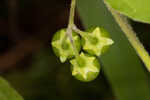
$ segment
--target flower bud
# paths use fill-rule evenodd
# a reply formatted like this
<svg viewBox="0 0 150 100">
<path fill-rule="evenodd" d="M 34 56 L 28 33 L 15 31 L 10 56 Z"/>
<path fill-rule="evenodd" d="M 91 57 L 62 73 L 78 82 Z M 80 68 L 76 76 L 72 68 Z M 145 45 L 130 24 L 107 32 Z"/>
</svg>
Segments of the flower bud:
<svg viewBox="0 0 150 100">
<path fill-rule="evenodd" d="M 67 35 L 66 34 L 66 29 L 62 29 L 60 30 L 54 34 L 53 39 L 52 37 L 52 42 L 51 42 L 54 53 L 60 58 L 60 60 L 62 63 L 66 61 L 66 60 L 71 58 L 75 56 L 75 51 L 74 53 L 73 47 Z M 81 48 L 80 41 L 81 43 L 80 38 L 77 34 L 73 32 L 72 35 L 76 48 L 78 51 L 79 52 Z"/>
<path fill-rule="evenodd" d="M 72 75 L 77 79 L 84 82 L 88 82 L 94 80 L 98 75 L 100 71 L 100 65 L 96 57 L 94 56 L 89 56 L 88 54 L 84 54 L 83 52 L 79 55 L 80 56 L 76 58 L 70 61 L 70 62 L 72 66 L 71 69 L 72 67 Z"/>
<path fill-rule="evenodd" d="M 87 34 L 84 34 L 84 37 L 81 38 L 83 38 L 82 41 L 83 50 L 92 55 L 100 56 L 102 54 L 106 52 L 106 51 L 109 47 L 111 45 L 114 43 L 112 39 L 109 38 L 109 35 L 107 31 L 102 28 L 98 27 L 94 28 L 90 28 L 92 29 L 88 30 Z"/>
</svg>

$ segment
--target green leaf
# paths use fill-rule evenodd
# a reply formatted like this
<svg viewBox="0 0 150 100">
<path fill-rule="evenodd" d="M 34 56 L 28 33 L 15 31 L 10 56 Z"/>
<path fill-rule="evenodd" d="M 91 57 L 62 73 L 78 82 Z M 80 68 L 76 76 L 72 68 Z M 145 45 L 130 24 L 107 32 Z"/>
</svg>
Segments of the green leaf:
<svg viewBox="0 0 150 100">
<path fill-rule="evenodd" d="M 134 20 L 147 23 L 150 23 L 150 0 L 105 0 L 111 7 L 123 14 L 133 19 Z"/>
<path fill-rule="evenodd" d="M 10 86 L 8 82 L 1 77 L 0 78 L 0 100 L 23 100 L 23 98 Z"/>
<path fill-rule="evenodd" d="M 148 78 L 144 69 L 143 65 L 140 60 L 136 54 L 135 50 L 132 47 L 128 41 L 126 37 L 122 32 L 120 28 L 111 15 L 107 9 L 102 1 L 103 0 L 78 0 L 78 9 L 82 20 L 85 27 L 88 28 L 92 26 L 100 26 L 105 28 L 110 34 L 114 43 L 108 52 L 104 55 L 100 57 L 101 63 L 104 65 L 101 67 L 104 71 L 104 73 L 107 79 L 112 87 L 113 92 L 115 96 L 115 100 L 150 100 L 150 89 L 149 85 Z"/>
</svg>

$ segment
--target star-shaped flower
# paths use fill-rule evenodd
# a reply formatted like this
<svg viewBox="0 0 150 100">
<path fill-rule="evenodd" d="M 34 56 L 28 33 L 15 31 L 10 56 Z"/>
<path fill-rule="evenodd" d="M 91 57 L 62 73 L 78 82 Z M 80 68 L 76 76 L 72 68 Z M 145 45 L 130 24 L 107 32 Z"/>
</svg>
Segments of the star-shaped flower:
<svg viewBox="0 0 150 100">
<path fill-rule="evenodd" d="M 76 77 L 78 79 L 82 81 L 90 81 L 96 78 L 100 70 L 100 66 L 96 58 L 97 57 L 91 56 L 93 57 L 89 56 L 88 56 L 83 53 L 81 53 L 78 58 L 76 58 L 70 61 L 70 62 L 72 65 L 72 75 Z"/>
<path fill-rule="evenodd" d="M 52 46 L 54 51 L 57 56 L 59 56 L 60 60 L 62 63 L 64 62 L 69 58 L 73 57 L 75 54 L 71 43 L 69 39 L 66 35 L 66 29 L 63 29 L 59 31 L 54 35 L 52 42 Z M 75 43 L 75 45 L 78 51 L 80 51 L 80 38 L 77 34 L 73 33 L 73 39 Z"/>
<path fill-rule="evenodd" d="M 112 39 L 111 39 L 104 35 L 107 33 L 103 33 L 99 27 L 97 27 L 91 32 L 93 33 L 87 33 L 83 38 L 84 43 L 83 44 L 83 49 L 88 52 L 88 53 L 93 54 L 97 56 L 100 56 L 103 51 L 104 47 L 106 47 L 112 45 L 114 43 Z"/>
</svg>

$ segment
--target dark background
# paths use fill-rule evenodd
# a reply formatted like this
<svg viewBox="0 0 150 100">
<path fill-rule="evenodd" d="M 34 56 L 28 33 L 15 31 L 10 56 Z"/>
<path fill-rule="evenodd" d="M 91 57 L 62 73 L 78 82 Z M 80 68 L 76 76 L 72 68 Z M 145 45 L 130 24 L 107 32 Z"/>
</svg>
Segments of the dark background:
<svg viewBox="0 0 150 100">
<path fill-rule="evenodd" d="M 0 71 L 1 75 L 5 77 L 26 100 L 87 100 L 114 100 L 114 96 L 112 95 L 111 86 L 107 81 L 106 77 L 104 76 L 102 71 L 98 78 L 92 82 L 88 83 L 83 83 L 73 78 L 69 67 L 69 63 L 61 64 L 58 58 L 53 54 L 50 43 L 53 35 L 58 29 L 66 27 L 68 22 L 69 10 L 70 4 L 70 0 L 0 0 Z M 150 39 L 147 37 L 150 37 L 150 34 L 141 34 L 144 32 L 150 33 L 150 25 L 141 23 L 137 23 L 132 21 L 130 21 L 135 31 L 137 31 L 140 39 L 148 51 L 150 51 L 150 43 L 149 45 Z M 80 18 L 78 12 L 76 12 L 75 21 L 79 28 L 84 29 L 84 27 Z"/>
</svg>

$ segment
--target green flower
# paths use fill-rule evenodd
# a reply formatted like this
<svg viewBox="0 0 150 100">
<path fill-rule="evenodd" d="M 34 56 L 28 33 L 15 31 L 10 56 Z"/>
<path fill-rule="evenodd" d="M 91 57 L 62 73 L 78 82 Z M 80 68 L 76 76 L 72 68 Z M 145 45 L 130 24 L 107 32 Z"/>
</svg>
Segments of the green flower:
<svg viewBox="0 0 150 100">
<path fill-rule="evenodd" d="M 104 53 L 106 48 L 107 48 L 114 43 L 112 39 L 109 38 L 108 34 L 104 29 L 97 27 L 93 29 L 92 30 L 90 33 L 84 34 L 83 41 L 82 40 L 83 49 L 90 54 L 94 55 L 99 56 L 103 53 Z"/>
<path fill-rule="evenodd" d="M 81 53 L 78 58 L 76 58 L 70 61 L 70 62 L 72 66 L 72 75 L 76 77 L 77 79 L 81 81 L 88 82 L 94 80 L 98 75 L 100 70 L 100 66 L 97 59 L 95 58 L 97 57 L 86 55 L 83 53 Z"/>
<path fill-rule="evenodd" d="M 58 57 L 59 57 L 61 62 L 63 63 L 64 62 L 68 59 L 74 57 L 75 55 L 72 45 L 69 39 L 66 34 L 66 29 L 61 29 L 60 31 L 56 32 L 56 33 L 53 37 L 52 42 L 51 42 L 53 50 Z M 72 33 L 74 42 L 75 42 L 75 45 L 79 53 L 81 47 L 80 42 L 80 38 L 76 33 Z"/>
</svg>

